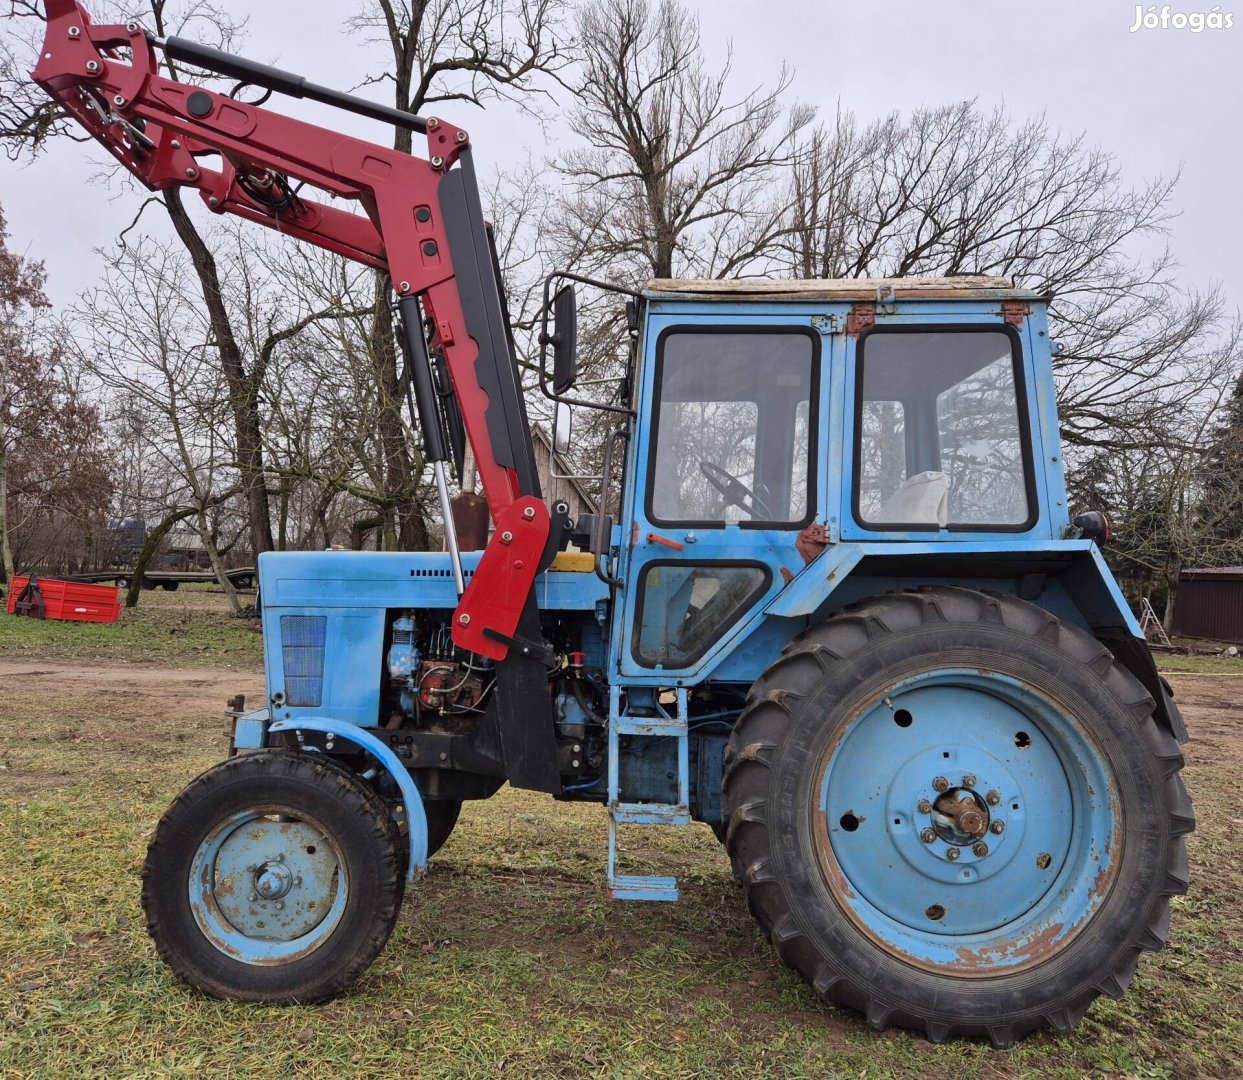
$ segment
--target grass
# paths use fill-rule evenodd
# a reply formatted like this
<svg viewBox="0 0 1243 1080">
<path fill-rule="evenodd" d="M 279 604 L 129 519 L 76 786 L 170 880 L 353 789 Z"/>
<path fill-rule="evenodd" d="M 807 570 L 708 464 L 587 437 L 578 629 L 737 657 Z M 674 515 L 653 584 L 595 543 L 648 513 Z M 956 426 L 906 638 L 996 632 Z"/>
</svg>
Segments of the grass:
<svg viewBox="0 0 1243 1080">
<path fill-rule="evenodd" d="M 1130 992 L 1120 1001 L 1099 1000 L 1074 1035 L 1039 1034 L 1008 1053 L 964 1041 L 936 1047 L 901 1032 L 873 1033 L 852 1013 L 824 1005 L 778 962 L 753 925 L 719 847 L 705 827 L 642 831 L 636 854 L 646 864 L 678 873 L 684 898 L 676 905 L 612 903 L 604 891 L 605 815 L 601 807 L 558 804 L 548 797 L 505 790 L 489 802 L 468 804 L 459 826 L 423 881 L 411 887 L 393 941 L 354 990 L 315 1009 L 260 1007 L 212 1001 L 188 992 L 159 961 L 143 929 L 138 877 L 149 833 L 178 788 L 224 755 L 220 701 L 170 659 L 166 682 L 80 679 L 50 685 L 47 674 L 14 677 L 0 706 L 0 1078 L 196 1076 L 403 1077 L 782 1078 L 1041 1077 L 1182 1078 L 1238 1076 L 1243 1054 L 1243 868 L 1237 788 L 1243 741 L 1235 721 L 1233 679 L 1174 678 L 1192 730 L 1187 777 L 1197 802 L 1200 829 L 1191 837 L 1193 892 L 1176 901 L 1170 946 L 1142 960 Z M 185 630 L 187 640 L 210 638 L 218 629 Z M 256 675 L 226 677 L 258 686 Z"/>
<path fill-rule="evenodd" d="M 143 592 L 138 608 L 122 610 L 117 624 L 82 623 L 20 618 L 0 610 L 0 660 L 32 658 L 67 659 L 82 661 L 207 666 L 237 670 L 259 670 L 262 662 L 262 644 L 258 621 L 233 618 L 223 604 L 223 595 L 219 588 L 184 586 L 176 592 Z"/>
<path fill-rule="evenodd" d="M 1158 653 L 1156 659 L 1158 670 L 1164 673 L 1187 673 L 1243 675 L 1243 657 L 1239 657 L 1182 655 Z"/>
</svg>

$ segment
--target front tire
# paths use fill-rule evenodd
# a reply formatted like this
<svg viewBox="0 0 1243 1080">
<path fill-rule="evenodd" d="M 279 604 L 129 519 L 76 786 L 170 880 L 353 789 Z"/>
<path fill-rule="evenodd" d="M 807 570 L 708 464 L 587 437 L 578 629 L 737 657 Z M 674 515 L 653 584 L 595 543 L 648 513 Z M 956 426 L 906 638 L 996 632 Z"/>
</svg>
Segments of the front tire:
<svg viewBox="0 0 1243 1080">
<path fill-rule="evenodd" d="M 938 587 L 874 598 L 802 634 L 756 684 L 727 751 L 724 793 L 730 854 L 753 913 L 782 956 L 826 999 L 858 1009 L 878 1030 L 893 1025 L 919 1030 L 936 1042 L 961 1034 L 1007 1046 L 1042 1025 L 1070 1031 L 1097 995 L 1121 996 L 1143 950 L 1161 948 L 1168 930 L 1169 897 L 1188 888 L 1185 835 L 1195 824 L 1179 774 L 1183 759 L 1174 738 L 1156 724 L 1151 697 L 1098 641 L 1031 604 L 963 589 Z"/>
<path fill-rule="evenodd" d="M 399 834 L 382 800 L 345 769 L 323 757 L 293 751 L 271 750 L 232 758 L 201 775 L 178 796 L 157 827 L 143 870 L 142 899 L 149 931 L 162 958 L 185 983 L 213 997 L 286 1004 L 314 1003 L 336 995 L 361 975 L 385 946 L 396 920 L 403 893 L 398 854 Z"/>
</svg>

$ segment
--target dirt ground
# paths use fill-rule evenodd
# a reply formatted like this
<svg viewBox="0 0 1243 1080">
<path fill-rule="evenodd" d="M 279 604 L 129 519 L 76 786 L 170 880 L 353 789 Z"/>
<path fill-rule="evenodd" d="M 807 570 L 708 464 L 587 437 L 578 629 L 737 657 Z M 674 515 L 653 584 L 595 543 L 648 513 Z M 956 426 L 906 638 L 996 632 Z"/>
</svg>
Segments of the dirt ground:
<svg viewBox="0 0 1243 1080">
<path fill-rule="evenodd" d="M 718 847 L 705 828 L 659 831 L 642 854 L 680 877 L 685 897 L 676 905 L 611 904 L 604 893 L 604 811 L 506 790 L 488 803 L 468 805 L 458 829 L 406 903 L 394 940 L 355 991 L 318 1009 L 272 1009 L 207 1001 L 184 990 L 158 961 L 144 931 L 136 892 L 145 842 L 164 807 L 185 781 L 224 756 L 224 700 L 240 691 L 257 704 L 264 695 L 259 672 L 0 656 L 0 1065 L 0 1077 L 84 1075 L 268 1075 L 814 1077 L 1001 1076 L 1243 1077 L 1243 863 L 1241 676 L 1171 675 L 1191 732 L 1186 773 L 1200 824 L 1190 843 L 1193 891 L 1175 902 L 1170 946 L 1142 961 L 1131 991 L 1119 1002 L 1100 1000 L 1074 1035 L 1039 1034 L 1008 1054 L 966 1042 L 934 1047 L 901 1032 L 873 1033 L 852 1014 L 823 1005 L 777 961 L 753 926 Z"/>
</svg>

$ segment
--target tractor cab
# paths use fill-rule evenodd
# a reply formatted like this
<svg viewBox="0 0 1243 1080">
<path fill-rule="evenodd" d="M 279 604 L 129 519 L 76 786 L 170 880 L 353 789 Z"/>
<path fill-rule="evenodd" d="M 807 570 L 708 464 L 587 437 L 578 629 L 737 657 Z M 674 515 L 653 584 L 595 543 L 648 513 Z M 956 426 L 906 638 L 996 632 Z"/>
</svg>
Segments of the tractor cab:
<svg viewBox="0 0 1243 1080">
<path fill-rule="evenodd" d="M 886 281 L 654 281 L 643 291 L 643 330 L 634 375 L 634 410 L 612 574 L 627 585 L 618 595 L 614 640 L 617 667 L 626 678 L 755 677 L 735 645 L 766 621 L 763 614 L 798 579 L 824 578 L 821 568 L 878 545 L 918 544 L 961 555 L 984 544 L 993 553 L 1057 544 L 1069 528 L 1063 472 L 1054 416 L 1050 346 L 1043 299 L 999 279 L 977 277 Z"/>
</svg>

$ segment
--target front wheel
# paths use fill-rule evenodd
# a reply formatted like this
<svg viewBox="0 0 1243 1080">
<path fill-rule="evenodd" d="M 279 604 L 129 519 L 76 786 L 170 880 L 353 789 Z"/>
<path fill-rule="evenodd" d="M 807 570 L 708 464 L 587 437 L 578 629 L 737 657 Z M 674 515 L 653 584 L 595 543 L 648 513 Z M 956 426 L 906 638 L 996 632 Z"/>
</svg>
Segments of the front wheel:
<svg viewBox="0 0 1243 1080">
<path fill-rule="evenodd" d="M 1157 725 L 1148 693 L 1097 640 L 1030 604 L 962 589 L 934 588 L 875 598 L 804 633 L 756 684 L 728 749 L 724 793 L 730 853 L 754 914 L 783 957 L 827 999 L 861 1010 L 873 1027 L 913 1027 L 937 1042 L 955 1035 L 987 1038 L 1004 1047 L 1041 1025 L 1069 1031 L 1099 994 L 1122 995 L 1142 950 L 1160 948 L 1167 934 L 1170 896 L 1188 887 L 1184 835 L 1194 827 L 1190 803 L 1178 774 L 1183 760 L 1175 739 Z"/>
<path fill-rule="evenodd" d="M 387 942 L 397 917 L 403 891 L 398 852 L 399 834 L 383 801 L 346 770 L 327 759 L 300 752 L 275 750 L 238 756 L 216 766 L 192 782 L 171 805 L 158 826 L 144 866 L 142 898 L 149 931 L 163 960 L 189 985 L 214 997 L 277 1003 L 310 1003 L 325 1000 L 351 984 L 372 962 Z"/>
</svg>

